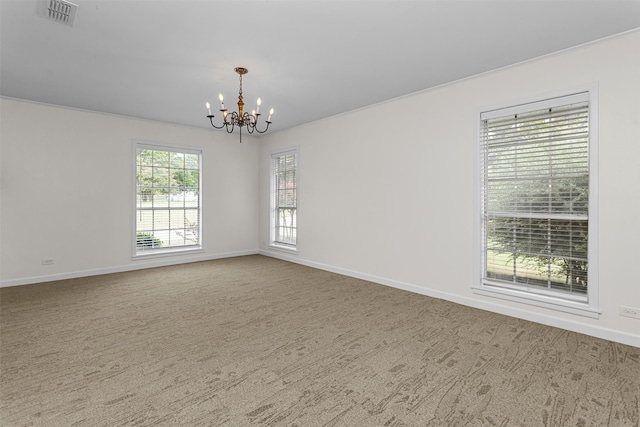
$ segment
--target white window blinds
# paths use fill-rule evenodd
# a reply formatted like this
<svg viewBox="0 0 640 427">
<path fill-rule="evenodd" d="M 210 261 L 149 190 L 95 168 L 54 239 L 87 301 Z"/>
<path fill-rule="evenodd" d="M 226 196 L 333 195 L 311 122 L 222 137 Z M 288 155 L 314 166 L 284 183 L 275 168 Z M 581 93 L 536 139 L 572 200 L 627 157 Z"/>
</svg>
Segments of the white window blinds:
<svg viewBox="0 0 640 427">
<path fill-rule="evenodd" d="M 275 245 L 283 245 L 291 248 L 295 248 L 297 240 L 297 150 L 271 154 L 271 192 L 272 208 L 271 231 L 271 242 Z"/>
<path fill-rule="evenodd" d="M 589 111 L 588 94 L 584 93 L 508 109 L 481 114 L 481 149 L 482 193 L 483 284 L 487 285 L 519 288 L 534 292 L 548 292 L 574 300 L 586 300 L 588 281 L 589 177 Z"/>
</svg>

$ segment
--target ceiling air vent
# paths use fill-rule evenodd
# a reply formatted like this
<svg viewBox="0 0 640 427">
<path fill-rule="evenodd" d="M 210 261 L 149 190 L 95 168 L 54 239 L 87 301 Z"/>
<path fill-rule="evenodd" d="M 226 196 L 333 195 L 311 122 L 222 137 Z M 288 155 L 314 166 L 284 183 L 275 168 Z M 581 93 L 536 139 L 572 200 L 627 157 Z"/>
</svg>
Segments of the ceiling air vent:
<svg viewBox="0 0 640 427">
<path fill-rule="evenodd" d="M 76 18 L 78 7 L 77 5 L 63 0 L 40 0 L 38 3 L 38 15 L 46 19 L 64 24 L 69 26 L 73 26 Z"/>
</svg>

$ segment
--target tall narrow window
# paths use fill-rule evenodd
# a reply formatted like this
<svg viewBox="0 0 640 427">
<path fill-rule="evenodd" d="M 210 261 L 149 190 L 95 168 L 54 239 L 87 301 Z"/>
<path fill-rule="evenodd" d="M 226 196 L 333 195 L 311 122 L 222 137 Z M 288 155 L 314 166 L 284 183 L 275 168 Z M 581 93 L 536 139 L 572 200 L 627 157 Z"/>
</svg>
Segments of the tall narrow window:
<svg viewBox="0 0 640 427">
<path fill-rule="evenodd" d="M 136 143 L 136 166 L 135 256 L 189 249 L 199 249 L 201 245 L 201 218 L 200 187 L 201 151 L 150 144 Z"/>
<path fill-rule="evenodd" d="M 587 304 L 590 281 L 589 267 L 590 211 L 590 113 L 588 93 L 574 95 L 481 114 L 482 225 L 483 257 L 482 286 L 486 289 L 505 289 L 554 299 Z"/>
<path fill-rule="evenodd" d="M 297 178 L 298 158 L 297 149 L 284 152 L 274 153 L 271 157 L 271 208 L 272 212 L 271 223 L 271 245 L 278 246 L 295 250 L 297 242 Z"/>
</svg>

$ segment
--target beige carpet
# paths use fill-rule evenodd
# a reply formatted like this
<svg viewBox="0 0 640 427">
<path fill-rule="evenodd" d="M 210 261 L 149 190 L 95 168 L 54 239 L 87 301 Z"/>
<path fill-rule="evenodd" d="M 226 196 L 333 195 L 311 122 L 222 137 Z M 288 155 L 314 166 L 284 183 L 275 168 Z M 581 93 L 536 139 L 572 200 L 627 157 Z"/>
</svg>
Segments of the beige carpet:
<svg viewBox="0 0 640 427">
<path fill-rule="evenodd" d="M 262 256 L 252 256 L 1 289 L 1 422 L 3 426 L 253 426 L 639 426 L 640 349 L 470 308 Z"/>
</svg>

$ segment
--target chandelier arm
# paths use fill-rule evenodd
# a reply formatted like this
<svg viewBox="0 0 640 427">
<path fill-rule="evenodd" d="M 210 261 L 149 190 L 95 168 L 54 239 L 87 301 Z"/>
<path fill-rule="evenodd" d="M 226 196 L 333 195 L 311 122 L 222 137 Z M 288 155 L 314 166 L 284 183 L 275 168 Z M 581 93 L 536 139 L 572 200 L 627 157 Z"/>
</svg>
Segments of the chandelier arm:
<svg viewBox="0 0 640 427">
<path fill-rule="evenodd" d="M 223 128 L 225 124 L 223 123 L 222 125 L 218 126 L 215 125 L 213 121 L 214 115 L 208 115 L 207 117 L 209 118 L 212 126 L 217 129 L 221 129 Z"/>
<path fill-rule="evenodd" d="M 255 128 L 256 123 L 256 119 L 254 115 L 249 113 L 245 112 L 242 119 L 243 124 L 247 127 L 247 133 L 252 134 Z"/>
<path fill-rule="evenodd" d="M 267 132 L 269 125 L 273 122 L 267 121 L 265 121 L 267 124 L 266 128 L 264 130 L 260 131 L 257 127 L 256 125 L 255 130 L 255 131 L 261 134 Z"/>
</svg>

